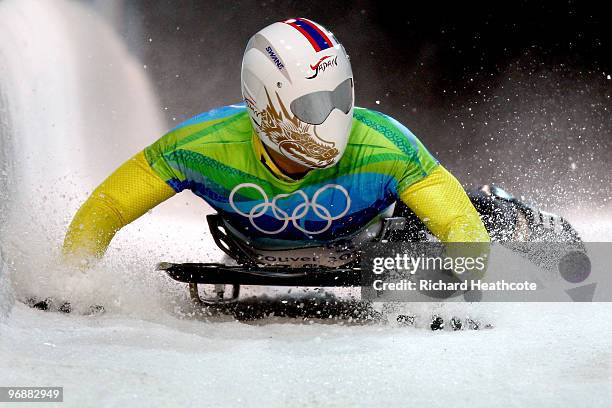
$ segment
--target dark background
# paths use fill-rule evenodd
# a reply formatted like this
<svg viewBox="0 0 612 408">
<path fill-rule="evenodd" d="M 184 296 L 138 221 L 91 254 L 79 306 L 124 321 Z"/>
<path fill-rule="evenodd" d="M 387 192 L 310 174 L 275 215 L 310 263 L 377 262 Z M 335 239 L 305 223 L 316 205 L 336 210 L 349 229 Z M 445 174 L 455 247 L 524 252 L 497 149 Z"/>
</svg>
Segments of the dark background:
<svg viewBox="0 0 612 408">
<path fill-rule="evenodd" d="M 242 53 L 250 36 L 268 24 L 293 17 L 307 17 L 329 28 L 349 52 L 355 77 L 357 105 L 384 111 L 409 127 L 464 184 L 495 183 L 552 209 L 563 207 L 598 208 L 610 205 L 612 177 L 611 107 L 612 71 L 609 16 L 598 3 L 571 1 L 529 2 L 525 1 L 474 3 L 425 1 L 396 3 L 379 1 L 189 1 L 135 0 L 124 2 L 117 23 L 132 52 L 141 58 L 155 85 L 170 126 L 205 110 L 240 101 L 240 68 Z"/>
</svg>

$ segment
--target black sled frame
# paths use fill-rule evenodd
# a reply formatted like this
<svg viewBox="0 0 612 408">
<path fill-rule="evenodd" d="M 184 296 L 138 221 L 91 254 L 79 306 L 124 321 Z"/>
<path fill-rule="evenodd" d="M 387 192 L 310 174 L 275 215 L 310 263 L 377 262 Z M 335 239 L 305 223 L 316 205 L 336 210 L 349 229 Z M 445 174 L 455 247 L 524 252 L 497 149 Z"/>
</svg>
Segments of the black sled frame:
<svg viewBox="0 0 612 408">
<path fill-rule="evenodd" d="M 188 283 L 190 296 L 194 303 L 200 305 L 220 305 L 237 302 L 241 285 L 280 286 L 324 287 L 355 287 L 361 285 L 361 269 L 357 266 L 358 262 L 352 262 L 346 266 L 338 268 L 319 266 L 296 267 L 260 265 L 237 241 L 227 230 L 218 214 L 207 215 L 207 220 L 213 239 L 217 246 L 238 263 L 238 265 L 228 265 L 217 263 L 173 263 L 163 262 L 158 264 L 156 269 L 164 272 L 173 279 L 180 282 Z M 384 219 L 377 240 L 386 240 L 392 232 L 403 229 L 407 223 L 404 217 L 390 217 Z M 199 284 L 215 284 L 214 295 L 210 297 L 202 297 L 198 288 Z M 226 286 L 232 286 L 231 296 L 226 297 L 225 291 Z"/>
</svg>

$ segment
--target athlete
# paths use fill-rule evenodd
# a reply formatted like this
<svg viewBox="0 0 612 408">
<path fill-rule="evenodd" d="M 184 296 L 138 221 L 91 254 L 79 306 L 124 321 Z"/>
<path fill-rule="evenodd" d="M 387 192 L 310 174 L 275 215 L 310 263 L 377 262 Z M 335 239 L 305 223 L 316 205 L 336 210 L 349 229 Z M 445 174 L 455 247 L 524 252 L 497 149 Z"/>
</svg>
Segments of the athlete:
<svg viewBox="0 0 612 408">
<path fill-rule="evenodd" d="M 123 164 L 96 189 L 78 211 L 69 227 L 64 244 L 66 257 L 81 260 L 102 256 L 116 232 L 157 205 L 184 190 L 190 190 L 215 209 L 229 233 L 259 260 L 273 262 L 283 253 L 304 254 L 305 262 L 313 261 L 307 255 L 336 242 L 367 242 L 380 233 L 382 220 L 400 206 L 407 208 L 425 225 L 428 231 L 443 242 L 489 242 L 489 235 L 477 211 L 459 182 L 438 162 L 414 134 L 396 120 L 382 113 L 354 106 L 354 80 L 349 58 L 344 48 L 328 30 L 313 21 L 299 18 L 275 23 L 256 33 L 249 41 L 243 58 L 241 76 L 243 103 L 219 108 L 199 115 L 181 124 Z"/>
</svg>

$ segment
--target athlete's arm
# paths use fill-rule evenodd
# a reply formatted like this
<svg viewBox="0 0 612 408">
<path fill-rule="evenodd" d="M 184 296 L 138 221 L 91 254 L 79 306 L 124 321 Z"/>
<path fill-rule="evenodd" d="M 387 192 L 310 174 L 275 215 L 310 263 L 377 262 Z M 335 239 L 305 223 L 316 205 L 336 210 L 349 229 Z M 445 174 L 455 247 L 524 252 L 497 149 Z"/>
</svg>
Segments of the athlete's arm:
<svg viewBox="0 0 612 408">
<path fill-rule="evenodd" d="M 432 233 L 443 242 L 489 242 L 490 238 L 476 210 L 459 182 L 442 166 L 438 165 L 427 176 L 411 185 L 400 194 L 401 199 L 425 224 Z"/>
<path fill-rule="evenodd" d="M 427 176 L 413 184 L 401 193 L 400 197 L 425 224 L 428 228 L 440 241 L 451 244 L 446 246 L 446 255 L 455 258 L 461 258 L 484 259 L 485 268 L 471 270 L 469 274 L 457 273 L 463 279 L 482 278 L 486 270 L 490 238 L 476 210 L 459 182 L 442 166 L 438 164 Z M 453 244 L 458 243 L 473 243 L 467 245 Z"/>
<path fill-rule="evenodd" d="M 74 217 L 69 227 L 64 241 L 63 252 L 67 260 L 72 262 L 85 260 L 94 257 L 99 258 L 104 254 L 116 232 L 154 207 L 174 195 L 175 191 L 158 176 L 154 173 L 146 159 L 144 153 L 140 152 L 122 165 L 101 184 L 97 187 L 84 204 L 80 208 Z"/>
</svg>

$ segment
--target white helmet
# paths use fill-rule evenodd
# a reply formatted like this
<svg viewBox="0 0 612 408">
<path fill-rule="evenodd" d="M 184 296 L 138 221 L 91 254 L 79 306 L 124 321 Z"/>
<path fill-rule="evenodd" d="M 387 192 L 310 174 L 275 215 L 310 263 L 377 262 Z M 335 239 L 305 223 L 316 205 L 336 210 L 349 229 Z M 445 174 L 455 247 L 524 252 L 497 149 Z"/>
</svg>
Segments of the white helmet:
<svg viewBox="0 0 612 408">
<path fill-rule="evenodd" d="M 323 27 L 309 20 L 299 18 L 275 23 L 256 33 L 249 41 L 243 58 L 241 75 L 242 93 L 254 128 L 265 145 L 292 160 L 310 168 L 324 168 L 332 166 L 339 161 L 346 147 L 352 123 L 354 95 L 352 70 L 344 47 Z"/>
</svg>

